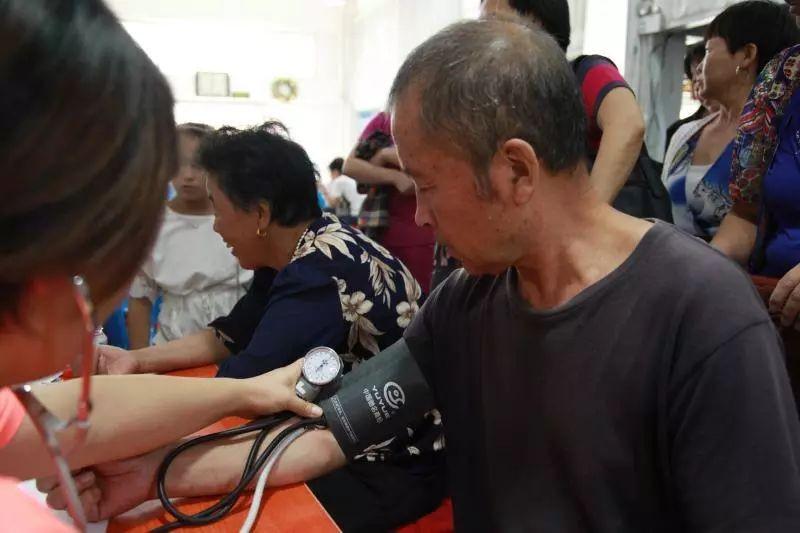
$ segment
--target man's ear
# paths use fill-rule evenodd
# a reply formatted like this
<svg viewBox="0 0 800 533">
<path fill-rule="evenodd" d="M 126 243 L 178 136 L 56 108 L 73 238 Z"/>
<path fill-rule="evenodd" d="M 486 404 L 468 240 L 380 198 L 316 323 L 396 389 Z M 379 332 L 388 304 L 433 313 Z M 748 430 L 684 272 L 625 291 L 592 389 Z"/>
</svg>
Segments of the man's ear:
<svg viewBox="0 0 800 533">
<path fill-rule="evenodd" d="M 515 204 L 520 205 L 527 203 L 531 198 L 538 186 L 540 177 L 540 163 L 536 152 L 528 142 L 520 139 L 510 139 L 501 146 L 500 155 L 506 160 L 511 172 L 511 196 Z"/>
</svg>

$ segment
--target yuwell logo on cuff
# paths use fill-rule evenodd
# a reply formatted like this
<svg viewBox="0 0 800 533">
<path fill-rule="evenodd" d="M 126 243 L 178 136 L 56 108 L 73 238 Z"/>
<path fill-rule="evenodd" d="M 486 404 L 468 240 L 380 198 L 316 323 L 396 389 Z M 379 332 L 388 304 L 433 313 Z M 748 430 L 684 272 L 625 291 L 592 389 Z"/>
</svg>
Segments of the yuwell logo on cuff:
<svg viewBox="0 0 800 533">
<path fill-rule="evenodd" d="M 390 381 L 384 385 L 382 392 L 376 384 L 369 387 L 364 387 L 362 393 L 367 404 L 375 419 L 376 423 L 380 424 L 392 417 L 394 413 L 402 408 L 405 404 L 405 394 L 401 386 L 394 382 Z"/>
</svg>

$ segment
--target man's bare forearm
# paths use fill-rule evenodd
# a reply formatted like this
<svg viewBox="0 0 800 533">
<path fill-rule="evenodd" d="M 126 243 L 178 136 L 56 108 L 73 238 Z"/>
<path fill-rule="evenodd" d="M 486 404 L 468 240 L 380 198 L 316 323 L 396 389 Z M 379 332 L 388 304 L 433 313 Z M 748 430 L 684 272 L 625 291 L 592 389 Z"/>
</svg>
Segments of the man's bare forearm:
<svg viewBox="0 0 800 533">
<path fill-rule="evenodd" d="M 254 435 L 230 439 L 223 442 L 200 445 L 181 454 L 172 464 L 168 472 L 166 488 L 171 497 L 190 497 L 226 493 L 233 489 L 239 482 L 245 462 L 253 443 Z M 290 445 L 275 465 L 268 481 L 268 486 L 281 486 L 313 479 L 337 469 L 345 465 L 347 460 L 329 430 L 312 430 L 300 437 Z M 272 431 L 262 446 L 262 451 L 267 445 L 284 426 Z"/>
</svg>

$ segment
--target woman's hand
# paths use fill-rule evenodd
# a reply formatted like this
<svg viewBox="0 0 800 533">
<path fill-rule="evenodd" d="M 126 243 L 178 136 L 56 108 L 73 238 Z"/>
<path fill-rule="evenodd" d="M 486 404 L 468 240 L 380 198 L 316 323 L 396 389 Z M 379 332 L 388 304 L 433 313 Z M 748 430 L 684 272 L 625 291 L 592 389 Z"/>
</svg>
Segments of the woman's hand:
<svg viewBox="0 0 800 533">
<path fill-rule="evenodd" d="M 785 327 L 793 327 L 800 331 L 800 325 L 797 321 L 798 314 L 800 313 L 800 265 L 797 265 L 784 275 L 775 288 L 770 298 L 769 305 L 769 312 L 773 315 L 780 315 L 781 324 Z"/>
<path fill-rule="evenodd" d="M 405 174 L 400 173 L 395 179 L 393 183 L 395 187 L 401 194 L 405 195 L 409 195 L 414 194 L 415 190 L 414 186 L 414 182 Z"/>
<path fill-rule="evenodd" d="M 289 366 L 277 369 L 257 377 L 243 380 L 238 380 L 243 387 L 244 411 L 238 414 L 243 417 L 250 418 L 286 411 L 290 411 L 302 417 L 318 417 L 322 415 L 322 410 L 317 406 L 296 396 L 295 387 L 301 374 L 303 358 L 299 360 Z"/>
<path fill-rule="evenodd" d="M 140 366 L 136 357 L 133 352 L 112 346 L 104 345 L 100 345 L 97 349 L 97 353 L 96 374 L 118 375 L 123 374 L 135 374 L 140 373 Z"/>
</svg>

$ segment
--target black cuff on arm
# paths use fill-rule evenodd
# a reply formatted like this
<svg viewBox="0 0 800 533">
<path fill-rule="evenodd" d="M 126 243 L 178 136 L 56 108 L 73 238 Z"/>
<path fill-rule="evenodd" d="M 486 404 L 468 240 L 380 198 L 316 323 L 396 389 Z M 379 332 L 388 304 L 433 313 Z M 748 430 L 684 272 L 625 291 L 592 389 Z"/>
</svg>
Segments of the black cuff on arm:
<svg viewBox="0 0 800 533">
<path fill-rule="evenodd" d="M 344 376 L 342 384 L 337 393 L 320 403 L 327 423 L 348 460 L 363 452 L 371 445 L 377 444 L 397 435 L 406 435 L 407 428 L 420 420 L 424 414 L 435 407 L 433 395 L 421 371 L 404 340 L 401 339 L 390 347 L 363 363 Z"/>
</svg>

